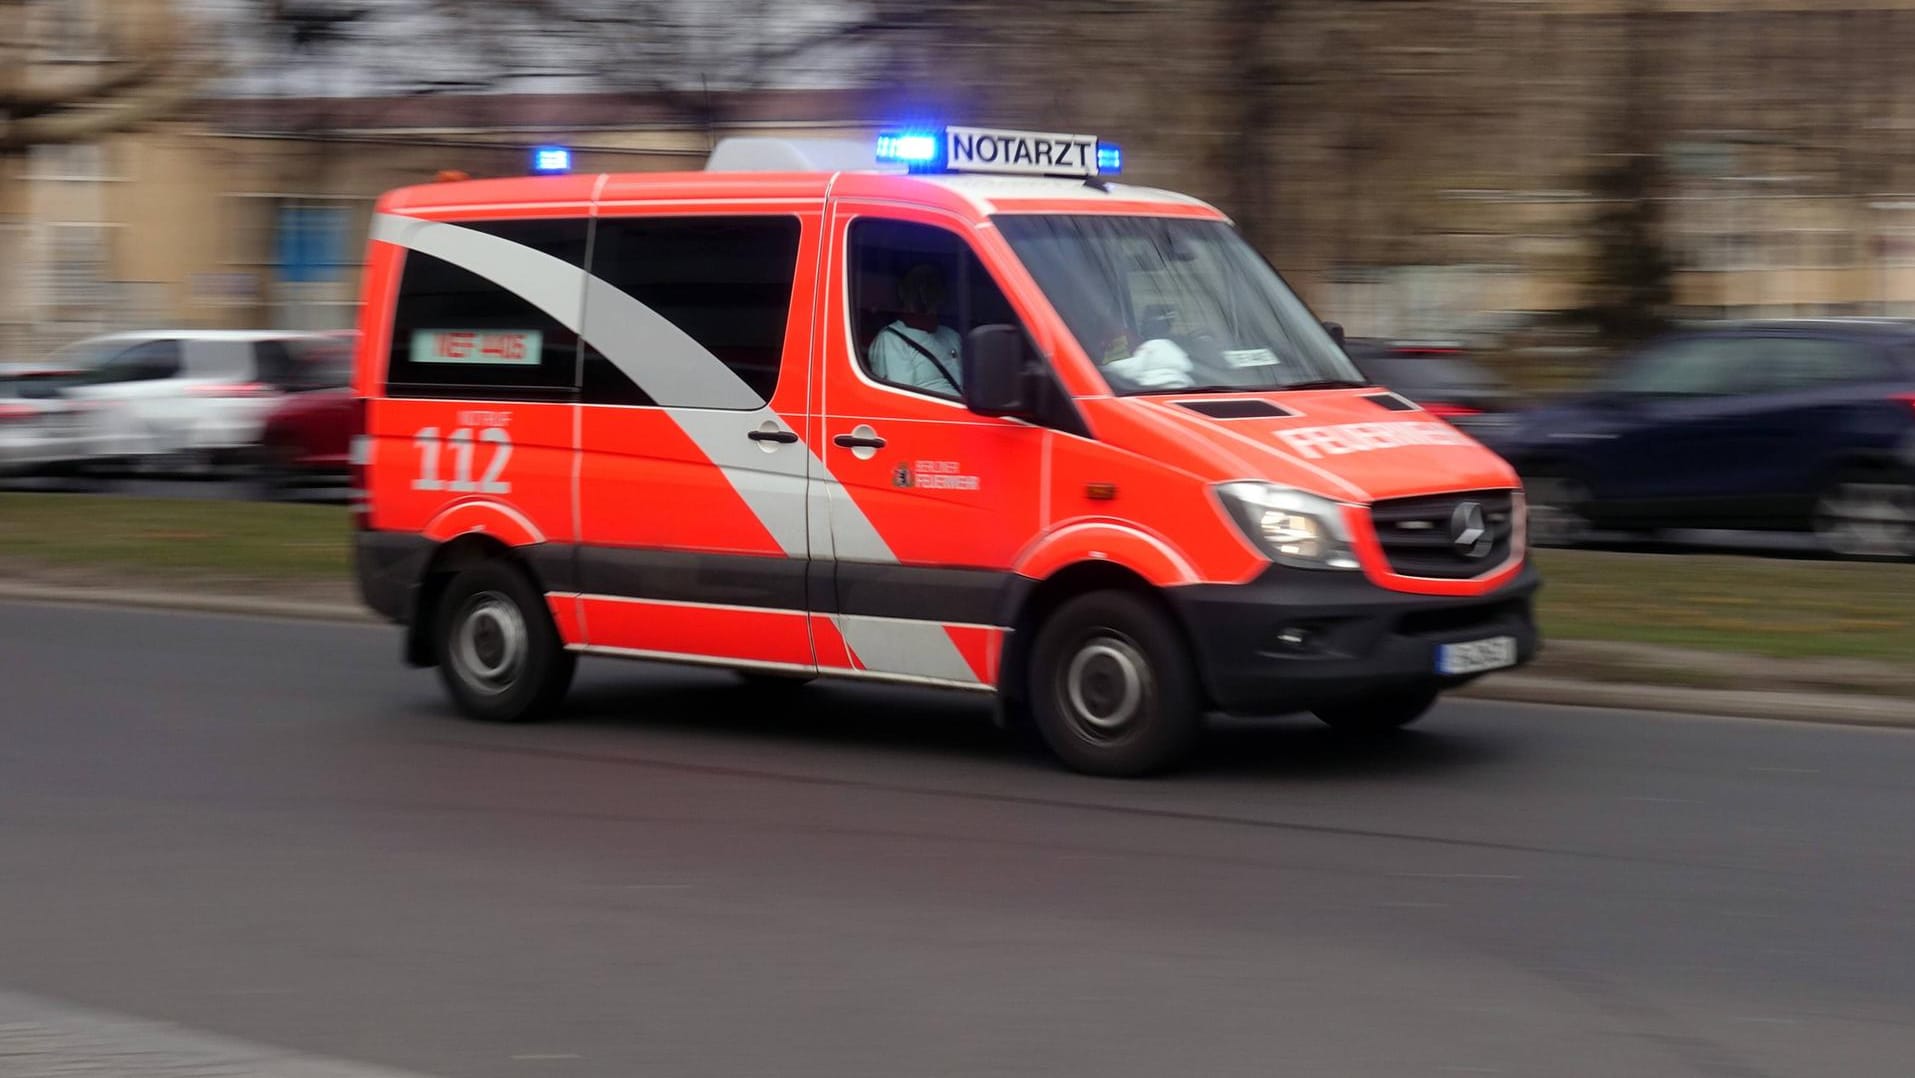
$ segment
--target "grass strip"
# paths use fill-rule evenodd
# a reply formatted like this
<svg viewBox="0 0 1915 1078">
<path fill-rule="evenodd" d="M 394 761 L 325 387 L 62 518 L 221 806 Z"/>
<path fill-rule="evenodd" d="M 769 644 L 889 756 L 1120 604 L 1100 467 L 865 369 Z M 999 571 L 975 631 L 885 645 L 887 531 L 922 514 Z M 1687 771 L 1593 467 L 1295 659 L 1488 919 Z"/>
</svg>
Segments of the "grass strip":
<svg viewBox="0 0 1915 1078">
<path fill-rule="evenodd" d="M 1915 663 L 1915 565 L 1825 562 L 1800 559 L 1543 550 L 1535 554 L 1545 578 L 1539 613 L 1547 637 L 1656 644 L 1782 657 L 1848 657 Z M 345 582 L 350 572 L 350 531 L 346 510 L 336 507 L 224 501 L 0 493 L 0 560 L 16 566 L 77 567 L 137 574 L 142 579 Z"/>
</svg>

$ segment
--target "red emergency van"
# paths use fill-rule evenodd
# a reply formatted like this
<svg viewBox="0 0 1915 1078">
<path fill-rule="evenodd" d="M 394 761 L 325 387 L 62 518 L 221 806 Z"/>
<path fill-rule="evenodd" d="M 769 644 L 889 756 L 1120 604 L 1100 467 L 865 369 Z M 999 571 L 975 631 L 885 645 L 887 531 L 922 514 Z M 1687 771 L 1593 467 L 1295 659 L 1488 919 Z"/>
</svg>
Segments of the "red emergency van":
<svg viewBox="0 0 1915 1078">
<path fill-rule="evenodd" d="M 994 693 L 1007 720 L 1031 724 L 1067 766 L 1122 776 L 1170 767 L 1198 737 L 1206 713 L 1312 712 L 1337 728 L 1376 732 L 1412 722 L 1447 688 L 1530 659 L 1537 648 L 1520 482 L 1504 461 L 1414 403 L 1365 381 L 1328 331 L 1214 207 L 1177 194 L 1111 182 L 1117 150 L 1087 137 L 953 128 L 886 135 L 873 145 L 752 139 L 721 143 L 703 173 L 545 176 L 435 184 L 391 192 L 379 201 L 369 246 L 356 381 L 365 432 L 355 450 L 358 575 L 368 603 L 406 628 L 406 659 L 438 668 L 457 706 L 478 719 L 519 722 L 548 713 L 565 693 L 579 654 L 718 665 L 758 678 L 858 678 Z"/>
</svg>

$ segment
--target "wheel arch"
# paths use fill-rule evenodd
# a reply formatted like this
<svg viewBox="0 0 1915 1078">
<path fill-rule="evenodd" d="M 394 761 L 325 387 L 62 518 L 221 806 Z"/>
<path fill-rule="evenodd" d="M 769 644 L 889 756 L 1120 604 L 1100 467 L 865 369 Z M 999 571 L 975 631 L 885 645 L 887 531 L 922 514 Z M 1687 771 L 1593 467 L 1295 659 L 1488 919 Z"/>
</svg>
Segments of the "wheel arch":
<svg viewBox="0 0 1915 1078">
<path fill-rule="evenodd" d="M 433 551 L 420 575 L 412 617 L 407 627 L 404 656 L 409 665 L 424 667 L 435 665 L 433 639 L 441 600 L 449 583 L 460 571 L 488 561 L 501 561 L 514 565 L 542 594 L 545 589 L 529 559 L 517 548 L 492 535 L 480 532 L 467 532 L 440 543 Z"/>
<path fill-rule="evenodd" d="M 1098 591 L 1116 590 L 1142 596 L 1158 606 L 1189 648 L 1192 638 L 1171 603 L 1166 600 L 1161 587 L 1130 566 L 1104 559 L 1087 559 L 1067 564 L 1043 579 L 1027 583 L 1009 620 L 1010 628 L 1000 666 L 998 690 L 1001 698 L 1022 704 L 1028 682 L 1030 655 L 1039 629 L 1054 612 L 1075 597 Z"/>
</svg>

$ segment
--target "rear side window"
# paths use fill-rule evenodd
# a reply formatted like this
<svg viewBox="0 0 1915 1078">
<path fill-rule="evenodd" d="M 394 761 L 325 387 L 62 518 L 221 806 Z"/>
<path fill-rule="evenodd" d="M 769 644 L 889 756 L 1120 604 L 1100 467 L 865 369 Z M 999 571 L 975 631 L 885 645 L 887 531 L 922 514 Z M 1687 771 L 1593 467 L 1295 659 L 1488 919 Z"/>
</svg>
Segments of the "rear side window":
<svg viewBox="0 0 1915 1078">
<path fill-rule="evenodd" d="M 532 401 L 572 399 L 577 376 L 578 344 L 577 334 L 537 306 L 482 274 L 417 251 L 407 251 L 394 312 L 387 389 L 390 396 Z M 584 263 L 588 222 L 580 219 L 465 223 L 462 227 L 513 242 L 580 268 Z"/>
<path fill-rule="evenodd" d="M 1786 392 L 1850 384 L 1892 380 L 1894 374 L 1890 361 L 1869 344 L 1849 340 L 1822 338 L 1772 338 L 1762 341 L 1760 351 L 1763 388 L 1771 392 Z"/>
<path fill-rule="evenodd" d="M 341 388 L 351 384 L 353 352 L 350 340 L 342 338 L 289 339 L 285 344 L 291 364 L 288 388 L 296 391 Z"/>
<path fill-rule="evenodd" d="M 1628 364 L 1610 386 L 1613 391 L 1631 394 L 1679 396 L 1730 395 L 1754 390 L 1760 380 L 1755 364 L 1755 342 L 1743 337 L 1697 337 L 1676 339 L 1657 344 Z"/>
<path fill-rule="evenodd" d="M 276 388 L 288 388 L 292 380 L 293 362 L 284 343 L 276 340 L 263 340 L 255 342 L 253 347 L 257 380 Z"/>
<path fill-rule="evenodd" d="M 780 377 L 800 239 L 800 222 L 792 216 L 735 217 L 599 218 L 593 243 L 592 274 L 662 318 L 738 376 L 750 394 L 710 398 L 699 396 L 697 388 L 676 377 L 647 377 L 644 347 L 633 347 L 642 325 L 613 341 L 596 314 L 588 314 L 598 337 L 586 343 L 581 394 L 586 403 L 709 407 L 713 399 L 769 401 Z"/>
<path fill-rule="evenodd" d="M 94 370 L 90 381 L 96 384 L 106 384 L 163 380 L 176 377 L 181 369 L 182 358 L 180 342 L 176 340 L 155 340 L 137 344 L 114 356 Z"/>
</svg>

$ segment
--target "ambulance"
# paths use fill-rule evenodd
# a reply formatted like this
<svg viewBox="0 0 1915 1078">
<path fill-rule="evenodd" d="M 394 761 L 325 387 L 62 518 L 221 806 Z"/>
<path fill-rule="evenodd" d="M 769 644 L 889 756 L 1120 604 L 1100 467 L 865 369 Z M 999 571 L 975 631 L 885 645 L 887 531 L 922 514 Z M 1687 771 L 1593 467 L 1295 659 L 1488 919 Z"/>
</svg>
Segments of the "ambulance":
<svg viewBox="0 0 1915 1078">
<path fill-rule="evenodd" d="M 1122 151 L 1091 136 L 949 127 L 884 133 L 873 142 L 733 138 L 719 144 L 700 173 L 576 175 L 559 147 L 537 151 L 538 176 L 436 183 L 389 192 L 378 202 L 369 242 L 355 385 L 363 429 L 354 454 L 357 575 L 367 603 L 405 628 L 405 660 L 438 669 L 456 707 L 482 721 L 531 721 L 559 705 L 581 655 L 722 666 L 784 701 L 788 686 L 833 677 L 991 694 L 1004 722 L 1032 730 L 1066 767 L 1116 777 L 1166 770 L 1186 755 L 1211 714 L 1311 713 L 1335 728 L 1368 735 L 1412 723 L 1444 692 L 1537 652 L 1523 494 L 1512 468 L 1452 425 L 1364 378 L 1308 308 L 1218 210 L 1188 196 L 1116 182 Z"/>
</svg>

